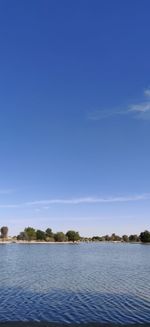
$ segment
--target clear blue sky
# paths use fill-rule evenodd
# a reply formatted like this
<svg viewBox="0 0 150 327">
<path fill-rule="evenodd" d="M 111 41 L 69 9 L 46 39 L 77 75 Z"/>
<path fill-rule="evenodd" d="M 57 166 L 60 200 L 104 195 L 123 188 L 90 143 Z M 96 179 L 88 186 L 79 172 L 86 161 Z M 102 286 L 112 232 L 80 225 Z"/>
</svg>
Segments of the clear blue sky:
<svg viewBox="0 0 150 327">
<path fill-rule="evenodd" d="M 119 234 L 126 233 L 138 233 L 142 230 L 150 228 L 150 59 L 150 18 L 150 0 L 113 0 L 74 0 L 31 0 L 1 0 L 0 5 L 0 170 L 0 225 L 8 225 L 12 236 L 29 225 L 43 229 L 50 226 L 54 231 L 71 229 L 75 229 L 84 235 L 103 234 L 115 232 Z"/>
</svg>

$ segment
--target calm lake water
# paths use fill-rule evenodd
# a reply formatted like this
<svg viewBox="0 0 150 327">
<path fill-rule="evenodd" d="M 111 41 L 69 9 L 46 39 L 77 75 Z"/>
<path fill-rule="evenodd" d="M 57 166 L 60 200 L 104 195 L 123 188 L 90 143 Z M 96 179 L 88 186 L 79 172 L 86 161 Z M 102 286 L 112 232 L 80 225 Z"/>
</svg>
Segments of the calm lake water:
<svg viewBox="0 0 150 327">
<path fill-rule="evenodd" d="M 44 244 L 40 245 L 19 245 L 15 244 L 7 245 L 0 245 L 0 321 L 33 320 L 39 321 L 43 320 L 59 322 L 117 322 L 121 323 L 150 322 L 150 245 L 114 244 L 101 244 L 89 244 L 71 245 L 67 244 L 57 245 Z"/>
</svg>

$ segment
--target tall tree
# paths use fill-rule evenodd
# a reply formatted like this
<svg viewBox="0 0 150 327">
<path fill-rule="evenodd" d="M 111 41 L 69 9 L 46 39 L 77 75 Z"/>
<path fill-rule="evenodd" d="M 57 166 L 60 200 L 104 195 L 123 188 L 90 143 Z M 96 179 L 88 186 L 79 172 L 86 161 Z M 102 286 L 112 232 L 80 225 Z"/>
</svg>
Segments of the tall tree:
<svg viewBox="0 0 150 327">
<path fill-rule="evenodd" d="M 146 230 L 140 234 L 140 238 L 141 242 L 146 243 L 150 243 L 150 232 Z"/>
<path fill-rule="evenodd" d="M 54 234 L 54 238 L 56 242 L 64 242 L 68 240 L 66 236 L 63 232 L 56 232 L 58 233 Z"/>
<path fill-rule="evenodd" d="M 44 231 L 40 230 L 37 230 L 36 233 L 36 239 L 39 240 L 45 240 L 46 235 Z"/>
<path fill-rule="evenodd" d="M 128 235 L 123 235 L 122 238 L 123 242 L 128 242 L 129 240 L 129 239 Z"/>
<path fill-rule="evenodd" d="M 51 228 L 47 228 L 45 232 L 47 237 L 51 237 L 49 238 L 53 237 L 53 233 Z"/>
<path fill-rule="evenodd" d="M 3 226 L 2 228 L 1 226 L 1 236 L 3 240 L 7 239 L 8 235 L 8 227 L 7 226 Z"/>
<path fill-rule="evenodd" d="M 69 230 L 66 234 L 67 238 L 68 236 L 68 241 L 73 241 L 71 242 L 79 241 L 80 240 L 80 236 L 78 232 L 71 230 Z"/>
<path fill-rule="evenodd" d="M 132 242 L 139 242 L 139 236 L 136 234 L 132 235 L 132 233 L 129 237 L 129 241 Z"/>
<path fill-rule="evenodd" d="M 25 228 L 24 232 L 26 236 L 26 240 L 31 241 L 31 240 L 35 240 L 36 238 L 36 233 L 35 229 L 31 227 L 26 227 L 28 228 Z"/>
</svg>

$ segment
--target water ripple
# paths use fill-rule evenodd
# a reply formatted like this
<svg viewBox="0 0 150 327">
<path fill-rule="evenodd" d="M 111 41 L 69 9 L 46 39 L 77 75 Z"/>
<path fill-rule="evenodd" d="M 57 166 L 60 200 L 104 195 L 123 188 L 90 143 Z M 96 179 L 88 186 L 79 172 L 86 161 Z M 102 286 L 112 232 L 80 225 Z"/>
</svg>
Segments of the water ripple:
<svg viewBox="0 0 150 327">
<path fill-rule="evenodd" d="M 107 323 L 111 322 L 116 323 L 145 323 L 150 322 L 150 247 L 127 245 L 95 244 L 87 245 L 83 245 L 76 246 L 38 245 L 38 247 L 30 245 L 19 246 L 19 245 L 6 246 L 0 247 L 1 264 L 0 269 L 0 321 L 14 321 L 18 320 L 27 321 L 49 321 L 70 323 L 73 322 L 98 322 Z"/>
</svg>

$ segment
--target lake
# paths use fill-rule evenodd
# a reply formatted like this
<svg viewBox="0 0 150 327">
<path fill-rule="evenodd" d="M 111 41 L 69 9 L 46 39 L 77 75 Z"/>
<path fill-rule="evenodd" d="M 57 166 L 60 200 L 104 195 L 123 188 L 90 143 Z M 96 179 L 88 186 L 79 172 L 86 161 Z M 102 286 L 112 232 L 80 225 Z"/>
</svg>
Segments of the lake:
<svg viewBox="0 0 150 327">
<path fill-rule="evenodd" d="M 66 244 L 20 244 L 0 245 L 0 321 L 47 321 L 71 323 L 75 322 L 79 323 L 84 322 L 143 323 L 150 322 L 150 245 L 131 244 L 93 243 L 76 245 Z"/>
</svg>

